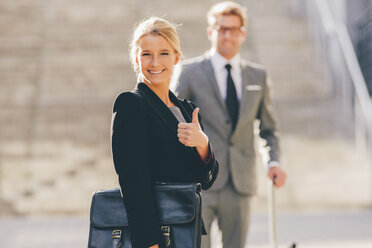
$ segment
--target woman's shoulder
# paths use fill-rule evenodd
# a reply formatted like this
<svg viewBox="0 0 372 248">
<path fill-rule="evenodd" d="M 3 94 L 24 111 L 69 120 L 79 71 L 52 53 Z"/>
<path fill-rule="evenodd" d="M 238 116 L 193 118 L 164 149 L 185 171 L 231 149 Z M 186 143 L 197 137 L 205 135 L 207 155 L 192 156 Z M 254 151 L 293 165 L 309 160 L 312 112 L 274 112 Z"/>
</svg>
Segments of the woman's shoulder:
<svg viewBox="0 0 372 248">
<path fill-rule="evenodd" d="M 142 96 L 139 93 L 134 90 L 132 91 L 126 91 L 119 94 L 115 99 L 113 106 L 113 112 L 117 112 L 118 110 L 123 108 L 126 107 L 136 108 L 141 106 L 143 102 Z"/>
</svg>

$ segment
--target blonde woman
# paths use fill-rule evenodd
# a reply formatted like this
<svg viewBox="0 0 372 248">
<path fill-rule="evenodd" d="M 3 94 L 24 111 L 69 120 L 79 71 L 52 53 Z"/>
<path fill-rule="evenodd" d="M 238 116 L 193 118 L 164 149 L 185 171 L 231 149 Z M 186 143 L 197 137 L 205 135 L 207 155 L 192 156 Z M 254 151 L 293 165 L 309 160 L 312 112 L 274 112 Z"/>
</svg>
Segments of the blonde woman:
<svg viewBox="0 0 372 248">
<path fill-rule="evenodd" d="M 131 230 L 132 244 L 134 248 L 155 247 L 162 247 L 161 240 L 159 217 L 155 205 L 152 188 L 153 182 L 201 182 L 203 190 L 210 188 L 215 180 L 218 172 L 218 164 L 214 157 L 208 138 L 201 128 L 200 119 L 198 115 L 199 109 L 185 100 L 181 102 L 169 89 L 170 81 L 175 79 L 174 74 L 182 56 L 178 34 L 174 26 L 164 19 L 152 17 L 139 24 L 134 33 L 130 47 L 132 64 L 139 81 L 133 91 L 121 93 L 115 101 L 113 111 L 112 138 L 112 150 L 115 168 L 118 175 L 124 201 L 128 215 L 129 226 Z"/>
</svg>

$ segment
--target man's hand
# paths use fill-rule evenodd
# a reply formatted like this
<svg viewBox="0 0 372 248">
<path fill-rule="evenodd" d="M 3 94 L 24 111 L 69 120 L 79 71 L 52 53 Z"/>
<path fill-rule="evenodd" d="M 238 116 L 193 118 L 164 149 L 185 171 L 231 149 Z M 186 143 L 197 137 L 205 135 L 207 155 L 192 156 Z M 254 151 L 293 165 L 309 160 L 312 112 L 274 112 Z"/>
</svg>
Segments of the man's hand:
<svg viewBox="0 0 372 248">
<path fill-rule="evenodd" d="M 155 245 L 148 248 L 159 248 L 159 245 L 157 244 Z"/>
<path fill-rule="evenodd" d="M 275 166 L 271 167 L 270 167 L 268 172 L 268 176 L 273 182 L 276 188 L 279 188 L 284 185 L 286 181 L 286 177 L 287 177 L 285 172 L 279 167 Z"/>
</svg>

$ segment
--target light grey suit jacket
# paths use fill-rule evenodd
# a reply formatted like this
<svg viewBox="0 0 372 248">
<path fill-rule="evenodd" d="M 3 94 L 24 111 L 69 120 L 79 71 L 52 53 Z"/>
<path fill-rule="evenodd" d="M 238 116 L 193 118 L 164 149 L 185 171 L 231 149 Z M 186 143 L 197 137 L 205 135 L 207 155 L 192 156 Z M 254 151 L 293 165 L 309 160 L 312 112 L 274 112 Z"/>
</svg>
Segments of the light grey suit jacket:
<svg viewBox="0 0 372 248">
<path fill-rule="evenodd" d="M 266 72 L 261 66 L 242 60 L 241 63 L 243 87 L 242 98 L 240 104 L 240 108 L 239 119 L 234 133 L 230 132 L 232 127 L 228 111 L 224 100 L 221 96 L 215 77 L 214 70 L 207 52 L 205 55 L 186 61 L 183 66 L 183 71 L 180 77 L 176 92 L 180 98 L 185 98 L 195 103 L 200 109 L 200 113 L 203 120 L 204 129 L 210 140 L 220 167 L 218 176 L 211 190 L 219 190 L 225 185 L 229 178 L 230 173 L 235 189 L 242 194 L 254 194 L 256 190 L 255 150 L 254 131 L 254 123 L 256 119 L 260 120 L 259 131 L 259 135 L 266 140 L 266 145 L 269 149 L 269 161 L 279 161 L 279 157 L 278 136 L 275 119 L 274 119 L 270 94 L 270 83 Z"/>
</svg>

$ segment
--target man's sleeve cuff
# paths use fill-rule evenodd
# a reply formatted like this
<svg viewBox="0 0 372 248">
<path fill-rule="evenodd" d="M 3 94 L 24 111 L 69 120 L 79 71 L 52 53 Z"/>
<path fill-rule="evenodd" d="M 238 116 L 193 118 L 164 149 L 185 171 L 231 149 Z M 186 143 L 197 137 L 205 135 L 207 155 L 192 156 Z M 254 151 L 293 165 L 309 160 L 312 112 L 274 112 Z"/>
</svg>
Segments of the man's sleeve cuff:
<svg viewBox="0 0 372 248">
<path fill-rule="evenodd" d="M 280 163 L 277 161 L 270 161 L 268 164 L 269 169 L 270 168 L 275 167 L 280 167 Z"/>
</svg>

